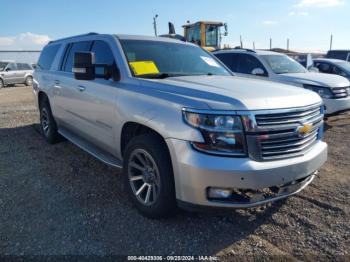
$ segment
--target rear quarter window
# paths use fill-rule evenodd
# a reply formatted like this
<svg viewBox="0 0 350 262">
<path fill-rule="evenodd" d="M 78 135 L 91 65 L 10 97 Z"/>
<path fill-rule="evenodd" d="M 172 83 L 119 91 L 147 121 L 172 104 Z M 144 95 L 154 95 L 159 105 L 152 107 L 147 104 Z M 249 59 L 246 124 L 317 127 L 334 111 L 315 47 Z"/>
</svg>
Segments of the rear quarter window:
<svg viewBox="0 0 350 262">
<path fill-rule="evenodd" d="M 50 46 L 46 46 L 42 51 L 37 65 L 38 67 L 39 68 L 43 70 L 49 70 L 59 49 L 60 45 L 48 45 Z"/>
<path fill-rule="evenodd" d="M 32 67 L 28 64 L 23 63 L 19 63 L 18 65 L 17 63 L 17 69 L 20 70 L 32 70 Z"/>
</svg>

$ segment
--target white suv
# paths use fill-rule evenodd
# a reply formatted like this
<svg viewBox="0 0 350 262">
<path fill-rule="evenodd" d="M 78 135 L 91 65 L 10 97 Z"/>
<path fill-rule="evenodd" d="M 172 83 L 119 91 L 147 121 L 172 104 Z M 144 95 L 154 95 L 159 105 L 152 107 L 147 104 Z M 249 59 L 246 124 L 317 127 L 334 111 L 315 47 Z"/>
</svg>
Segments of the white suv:
<svg viewBox="0 0 350 262">
<path fill-rule="evenodd" d="M 292 85 L 305 88 L 317 92 L 323 99 L 326 109 L 325 113 L 329 115 L 345 111 L 350 109 L 350 82 L 345 78 L 340 76 L 309 72 L 300 64 L 286 55 L 270 51 L 266 51 L 243 49 L 234 49 L 230 50 L 225 50 L 214 52 L 214 55 L 218 57 L 230 70 L 240 76 L 254 78 L 265 79 L 273 81 Z"/>
</svg>

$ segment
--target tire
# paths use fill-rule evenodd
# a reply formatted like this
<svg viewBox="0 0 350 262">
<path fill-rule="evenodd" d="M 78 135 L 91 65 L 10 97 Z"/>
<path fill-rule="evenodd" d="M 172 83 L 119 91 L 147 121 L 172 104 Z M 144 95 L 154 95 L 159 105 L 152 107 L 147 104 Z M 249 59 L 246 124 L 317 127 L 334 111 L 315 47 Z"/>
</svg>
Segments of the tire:
<svg viewBox="0 0 350 262">
<path fill-rule="evenodd" d="M 25 83 L 26 86 L 31 86 L 33 83 L 33 77 L 29 76 L 27 78 L 26 76 Z"/>
<path fill-rule="evenodd" d="M 2 79 L 0 79 L 0 89 L 4 87 L 4 83 Z"/>
<path fill-rule="evenodd" d="M 52 114 L 51 108 L 49 102 L 47 98 L 43 98 L 43 99 L 40 103 L 40 108 L 39 106 L 40 112 L 40 121 L 42 134 L 44 135 L 46 141 L 50 144 L 54 144 L 60 141 L 60 136 L 58 132 L 57 125 Z"/>
<path fill-rule="evenodd" d="M 145 134 L 133 138 L 129 143 L 126 148 L 124 160 L 124 183 L 130 197 L 134 205 L 140 213 L 149 218 L 155 218 L 157 219 L 170 216 L 177 210 L 173 172 L 170 156 L 166 144 L 161 138 L 154 134 Z M 139 156 L 143 160 L 141 162 Z"/>
</svg>

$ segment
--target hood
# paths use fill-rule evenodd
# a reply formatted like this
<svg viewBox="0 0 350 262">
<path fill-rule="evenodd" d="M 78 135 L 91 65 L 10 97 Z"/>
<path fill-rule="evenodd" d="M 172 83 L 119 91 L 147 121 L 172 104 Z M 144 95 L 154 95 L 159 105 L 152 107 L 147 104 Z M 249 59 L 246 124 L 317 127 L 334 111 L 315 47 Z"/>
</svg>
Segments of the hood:
<svg viewBox="0 0 350 262">
<path fill-rule="evenodd" d="M 232 76 L 185 76 L 183 77 L 175 77 L 164 79 L 142 79 L 142 85 L 147 85 L 148 92 L 155 92 L 162 95 L 162 98 L 179 103 L 183 106 L 193 107 L 197 109 L 230 110 L 256 110 L 277 109 L 299 107 L 318 103 L 322 101 L 320 97 L 315 93 L 302 88 L 263 80 L 258 80 L 243 78 Z"/>
<path fill-rule="evenodd" d="M 284 81 L 296 84 L 305 84 L 326 87 L 333 88 L 346 87 L 350 86 L 350 84 L 349 80 L 341 76 L 329 74 L 319 73 L 315 73 L 307 72 L 305 73 L 295 73 L 281 74 L 280 73 L 279 78 Z"/>
</svg>

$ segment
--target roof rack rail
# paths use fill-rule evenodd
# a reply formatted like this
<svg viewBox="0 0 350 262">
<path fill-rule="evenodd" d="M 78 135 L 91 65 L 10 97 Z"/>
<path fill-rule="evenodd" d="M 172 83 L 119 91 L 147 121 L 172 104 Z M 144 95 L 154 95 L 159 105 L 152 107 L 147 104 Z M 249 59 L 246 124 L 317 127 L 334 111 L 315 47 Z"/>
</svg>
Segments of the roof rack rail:
<svg viewBox="0 0 350 262">
<path fill-rule="evenodd" d="M 94 35 L 98 35 L 98 33 L 94 32 L 89 32 L 89 33 L 77 35 L 63 38 L 55 40 L 50 41 L 48 44 L 50 44 L 58 41 L 67 40 L 72 38 L 85 36 Z"/>
<path fill-rule="evenodd" d="M 235 47 L 234 49 L 239 50 L 244 50 L 244 51 L 256 53 L 256 51 L 252 49 L 243 48 L 239 47 Z"/>
</svg>

